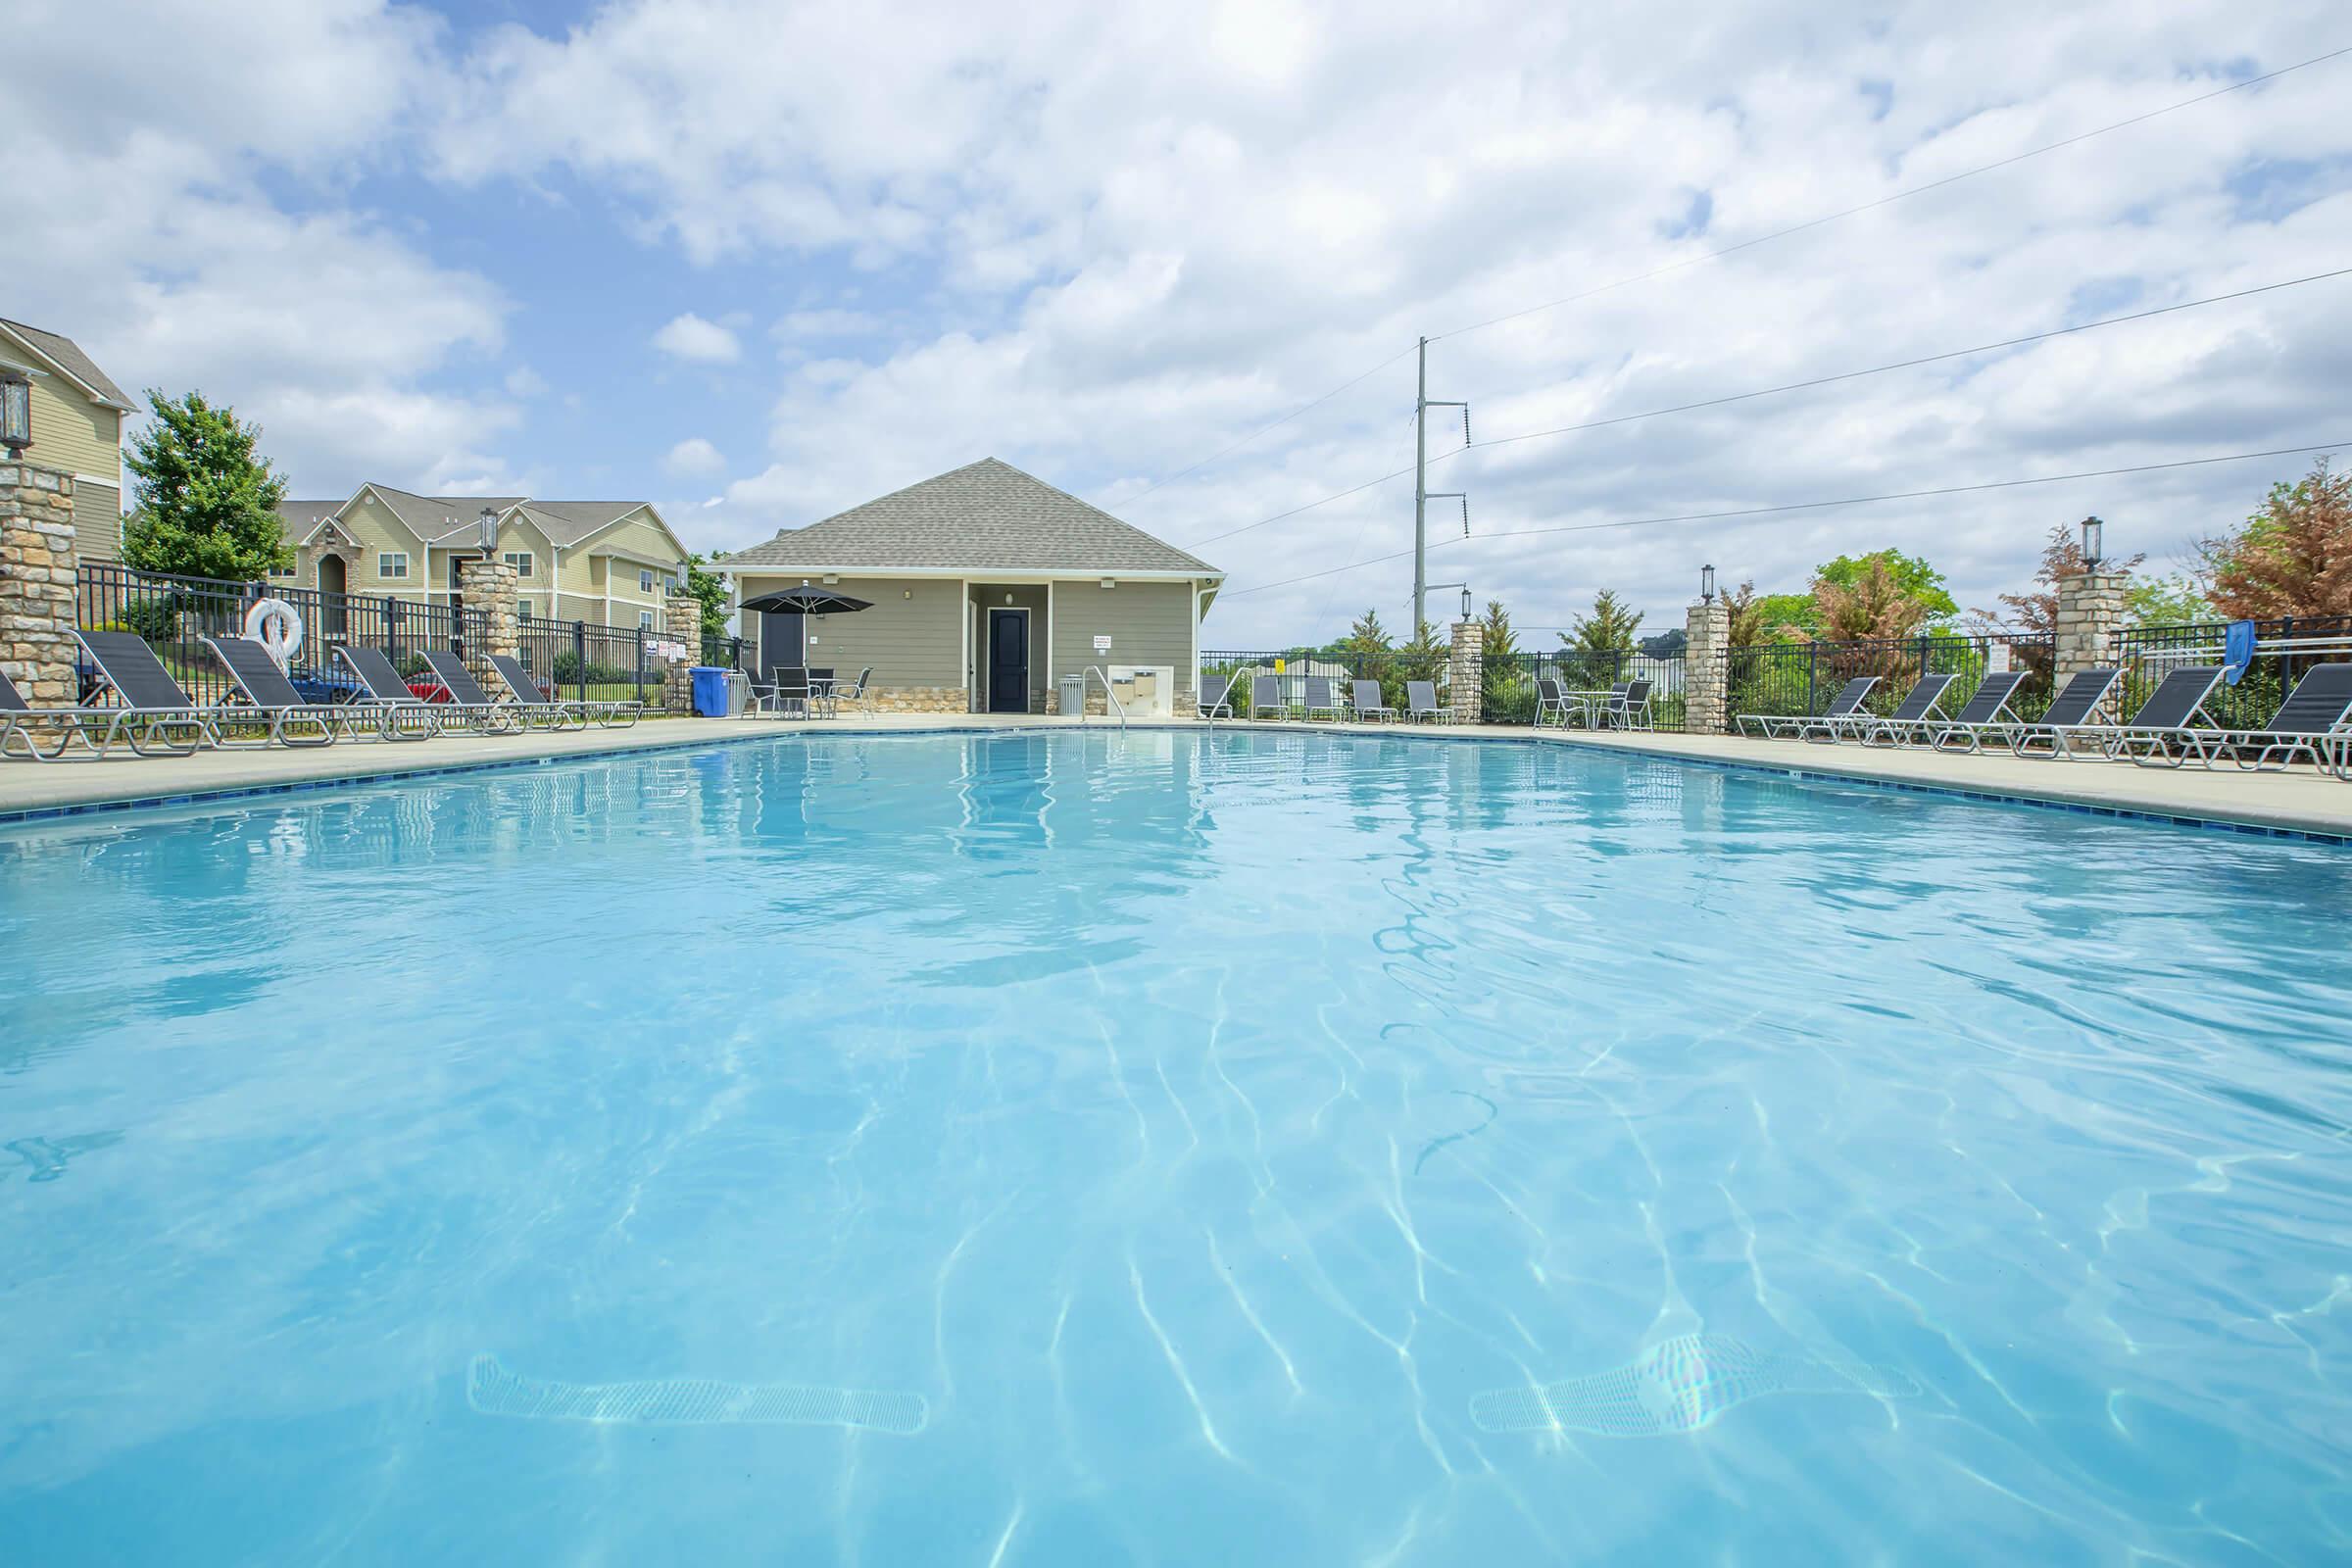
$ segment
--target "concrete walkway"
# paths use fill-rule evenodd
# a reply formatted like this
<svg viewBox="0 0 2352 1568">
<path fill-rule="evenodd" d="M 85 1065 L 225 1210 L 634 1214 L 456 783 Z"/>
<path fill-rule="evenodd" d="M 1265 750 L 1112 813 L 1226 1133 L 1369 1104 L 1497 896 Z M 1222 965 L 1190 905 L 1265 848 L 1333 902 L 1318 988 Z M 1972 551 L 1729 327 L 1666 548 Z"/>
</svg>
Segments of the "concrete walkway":
<svg viewBox="0 0 2352 1568">
<path fill-rule="evenodd" d="M 2248 774 L 2233 768 L 2150 769 L 2124 762 L 2022 760 L 2003 754 L 1973 757 L 1861 747 L 1678 735 L 1535 731 L 1525 727 L 1219 723 L 1218 731 L 1374 733 L 1440 744 L 1449 738 L 1557 745 L 1622 754 L 1996 796 L 2201 821 L 2352 837 L 2352 785 L 2300 768 L 2290 773 Z M 181 759 L 139 759 L 122 750 L 103 761 L 0 761 L 0 820 L 39 812 L 300 788 L 494 765 L 531 764 L 573 758 L 797 735 L 1073 728 L 1075 721 L 1039 715 L 903 714 L 854 715 L 815 723 L 772 719 L 649 719 L 634 727 L 501 737 L 449 736 L 418 743 L 345 743 L 322 749 L 212 752 Z M 1132 727 L 1197 729 L 1198 723 L 1138 723 Z M 1089 723 L 1096 733 L 1114 726 L 1099 717 Z"/>
</svg>

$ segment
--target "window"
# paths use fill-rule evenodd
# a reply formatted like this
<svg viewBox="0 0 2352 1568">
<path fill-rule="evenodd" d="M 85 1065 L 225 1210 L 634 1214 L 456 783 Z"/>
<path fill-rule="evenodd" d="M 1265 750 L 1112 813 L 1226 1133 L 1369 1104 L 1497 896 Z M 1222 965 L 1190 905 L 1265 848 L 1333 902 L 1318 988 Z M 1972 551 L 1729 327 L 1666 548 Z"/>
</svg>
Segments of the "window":
<svg viewBox="0 0 2352 1568">
<path fill-rule="evenodd" d="M 405 579 L 409 572 L 409 556 L 404 552 L 379 552 L 377 573 L 379 579 Z"/>
<path fill-rule="evenodd" d="M 655 572 L 650 568 L 642 568 L 640 572 L 640 587 L 642 592 L 650 593 L 654 590 Z"/>
<path fill-rule="evenodd" d="M 679 592 L 679 579 L 673 574 L 665 574 L 663 578 L 664 590 L 666 594 L 674 596 Z"/>
<path fill-rule="evenodd" d="M 639 611 L 639 629 L 652 629 L 655 624 L 655 617 L 652 611 Z"/>
<path fill-rule="evenodd" d="M 289 579 L 297 577 L 299 572 L 299 557 L 285 565 L 270 565 L 268 575 L 272 578 Z"/>
<path fill-rule="evenodd" d="M 504 563 L 514 568 L 518 578 L 530 578 L 533 574 L 534 556 L 529 552 L 509 552 L 503 556 Z"/>
</svg>

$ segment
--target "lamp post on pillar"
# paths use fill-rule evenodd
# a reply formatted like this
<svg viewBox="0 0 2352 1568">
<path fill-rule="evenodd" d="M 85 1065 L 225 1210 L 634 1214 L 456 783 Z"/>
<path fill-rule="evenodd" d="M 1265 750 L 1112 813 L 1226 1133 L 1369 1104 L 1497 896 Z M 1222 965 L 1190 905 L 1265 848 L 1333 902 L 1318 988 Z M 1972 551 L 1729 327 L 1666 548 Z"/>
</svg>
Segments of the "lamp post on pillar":
<svg viewBox="0 0 2352 1568">
<path fill-rule="evenodd" d="M 1699 600 L 1688 608 L 1686 622 L 1685 678 L 1685 728 L 1688 733 L 1713 735 L 1727 734 L 1730 635 L 1730 606 L 1718 595 L 1716 568 L 1710 564 L 1701 566 Z"/>
<path fill-rule="evenodd" d="M 2082 570 L 2061 577 L 2056 585 L 2056 606 L 2053 628 L 2053 680 L 2060 685 L 2077 672 L 2105 666 L 2110 659 L 2113 641 L 2123 622 L 2129 587 L 2129 570 L 2109 569 L 2104 545 L 2104 522 L 2097 515 L 2086 516 L 2080 525 Z"/>
</svg>

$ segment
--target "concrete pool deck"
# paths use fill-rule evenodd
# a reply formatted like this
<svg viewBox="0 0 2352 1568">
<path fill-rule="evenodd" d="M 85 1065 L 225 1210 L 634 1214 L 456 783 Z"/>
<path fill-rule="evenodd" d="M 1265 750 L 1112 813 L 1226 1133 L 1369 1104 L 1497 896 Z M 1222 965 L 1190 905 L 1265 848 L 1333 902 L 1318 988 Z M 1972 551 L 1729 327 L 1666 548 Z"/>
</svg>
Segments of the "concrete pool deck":
<svg viewBox="0 0 2352 1568">
<path fill-rule="evenodd" d="M 1837 745 L 1671 734 L 1535 731 L 1523 726 L 1425 726 L 1240 722 L 1215 727 L 1258 733 L 1326 732 L 1563 745 L 1658 759 L 2031 802 L 2249 828 L 2352 838 L 2352 785 L 2302 767 L 2292 772 L 2255 774 L 2230 768 L 2150 769 L 2121 762 L 2022 760 L 2004 755 L 1972 757 Z M 100 761 L 0 761 L 0 822 L 93 809 L 319 788 L 329 785 L 741 741 L 783 734 L 871 734 L 1076 728 L 1072 720 L 1042 716 L 894 713 L 845 716 L 812 724 L 773 719 L 649 719 L 634 727 L 498 737 L 452 736 L 416 743 L 346 743 L 313 750 L 215 751 L 184 758 L 137 758 L 123 751 Z M 1197 729 L 1197 722 L 1135 722 L 1134 729 Z M 1117 733 L 1115 724 L 1096 718 L 1089 733 Z"/>
</svg>

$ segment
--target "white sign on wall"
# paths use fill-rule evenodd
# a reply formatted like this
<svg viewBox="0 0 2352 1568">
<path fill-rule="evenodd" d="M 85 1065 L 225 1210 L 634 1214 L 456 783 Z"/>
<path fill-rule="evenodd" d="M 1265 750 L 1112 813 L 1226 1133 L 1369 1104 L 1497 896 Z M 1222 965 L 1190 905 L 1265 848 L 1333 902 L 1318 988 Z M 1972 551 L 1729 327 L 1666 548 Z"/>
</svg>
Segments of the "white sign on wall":
<svg viewBox="0 0 2352 1568">
<path fill-rule="evenodd" d="M 1099 634 L 1093 637 L 1093 649 L 1098 654 L 1110 652 L 1112 645 L 1112 637 L 1105 634 Z"/>
</svg>

